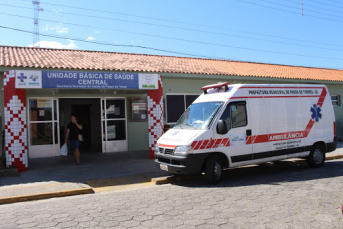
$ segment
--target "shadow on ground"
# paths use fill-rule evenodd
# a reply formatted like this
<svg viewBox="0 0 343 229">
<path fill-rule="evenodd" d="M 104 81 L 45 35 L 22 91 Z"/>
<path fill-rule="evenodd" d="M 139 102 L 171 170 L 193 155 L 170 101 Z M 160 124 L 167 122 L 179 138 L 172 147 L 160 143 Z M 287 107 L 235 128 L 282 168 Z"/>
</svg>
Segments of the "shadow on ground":
<svg viewBox="0 0 343 229">
<path fill-rule="evenodd" d="M 29 170 L 21 173 L 19 177 L 0 177 L 0 186 L 22 184 L 20 185 L 31 184 L 37 182 L 73 182 L 86 183 L 87 180 L 103 179 L 108 178 L 118 178 L 120 177 L 140 175 L 148 177 L 154 177 L 170 175 L 170 173 L 165 172 L 156 167 L 154 160 L 149 159 L 149 151 L 132 151 L 128 152 L 108 153 L 107 154 L 99 153 L 81 153 L 81 165 L 76 165 L 73 155 L 69 155 L 64 157 L 40 158 L 29 160 Z M 135 178 L 130 181 L 125 182 L 136 182 Z"/>
<path fill-rule="evenodd" d="M 334 161 L 327 161 L 322 168 L 311 168 L 303 161 L 297 163 L 289 161 L 279 161 L 275 163 L 268 163 L 226 170 L 223 175 L 222 181 L 218 184 L 212 185 L 207 184 L 204 176 L 181 176 L 172 184 L 187 187 L 198 188 L 202 188 L 206 187 L 211 188 L 220 188 L 244 186 L 261 185 L 261 184 L 278 185 L 285 182 L 298 182 L 312 180 L 319 180 L 334 177 L 339 177 L 343 176 L 343 160 L 336 160 Z"/>
</svg>

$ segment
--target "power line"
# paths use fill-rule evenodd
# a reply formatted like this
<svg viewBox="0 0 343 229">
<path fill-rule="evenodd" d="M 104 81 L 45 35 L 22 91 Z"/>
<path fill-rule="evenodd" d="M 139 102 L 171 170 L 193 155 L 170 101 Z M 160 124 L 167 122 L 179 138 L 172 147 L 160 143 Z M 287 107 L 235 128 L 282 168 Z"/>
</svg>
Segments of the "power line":
<svg viewBox="0 0 343 229">
<path fill-rule="evenodd" d="M 342 2 L 341 1 L 329 0 L 333 2 L 340 3 L 341 5 Z"/>
<path fill-rule="evenodd" d="M 319 2 L 314 1 L 313 0 L 309 3 L 310 2 L 306 2 L 304 5 L 306 8 L 307 6 L 319 9 L 333 12 L 342 13 L 343 13 L 343 11 L 341 11 L 329 9 L 324 8 L 316 6 L 316 5 L 311 4 L 312 2 L 317 3 L 323 4 L 326 5 L 326 4 Z M 285 0 L 284 1 L 289 2 L 296 3 L 294 4 L 299 4 L 299 2 L 290 0 Z M 337 7 L 339 8 L 343 8 L 343 7 Z M 335 7 L 336 9 L 336 6 Z"/>
<path fill-rule="evenodd" d="M 179 29 L 189 31 L 199 32 L 203 33 L 219 35 L 225 36 L 232 37 L 247 39 L 258 41 L 265 41 L 275 43 L 285 44 L 297 46 L 313 48 L 326 50 L 337 51 L 343 51 L 342 49 L 337 49 L 337 47 L 341 48 L 341 46 L 339 46 L 327 44 L 315 42 L 311 42 L 311 43 L 315 43 L 321 45 L 329 45 L 334 47 L 336 48 L 327 48 L 304 44 L 299 44 L 287 42 L 280 41 L 276 41 L 268 39 L 254 38 L 245 36 L 222 33 L 210 32 L 202 30 L 192 29 L 180 27 L 161 25 L 150 23 L 139 22 L 126 20 L 116 19 L 104 17 L 95 16 L 80 14 L 71 13 L 65 12 L 61 12 L 61 13 L 87 17 L 104 19 L 109 20 L 119 21 L 132 23 L 152 25 L 153 26 L 158 26 L 168 28 Z M 88 25 L 83 25 L 72 23 L 57 21 L 55 21 L 42 19 L 40 20 L 45 21 L 59 23 L 68 24 L 76 26 L 89 27 Z M 98 29 L 102 29 L 122 32 L 127 33 L 131 33 L 127 31 L 122 31 L 104 28 L 98 27 L 92 27 L 90 28 Z M 16 15 L 12 14 L 2 13 L 3 14 L 16 17 L 28 18 L 28 17 Z M 177 38 L 167 37 L 163 37 L 159 36 L 160 38 L 169 39 L 179 39 Z M 156 37 L 156 35 L 140 34 L 138 35 L 152 36 Z M 186 40 L 183 40 L 181 41 L 193 42 L 195 41 Z M 9 5 L 13 8 L 15 6 Z M 25 7 L 20 7 L 26 9 L 28 9 Z M 290 40 L 294 40 L 296 39 L 288 39 Z M 308 42 L 306 41 L 300 41 L 303 42 Z M 298 42 L 301 40 L 296 40 Z M 6 5 L 4 4 L 0 4 L 1 5 Z"/>
<path fill-rule="evenodd" d="M 284 6 L 291 8 L 296 9 L 298 10 L 299 8 L 298 7 L 290 6 L 274 2 L 273 2 L 266 0 L 260 0 L 260 1 L 269 3 L 277 5 Z M 343 19 L 343 17 L 342 17 L 335 15 L 323 13 L 316 11 L 312 10 L 308 10 L 308 9 L 305 11 L 310 12 L 322 14 L 328 16 L 335 17 Z"/>
<path fill-rule="evenodd" d="M 85 10 L 102 13 L 106 13 L 119 15 L 135 17 L 149 19 L 163 21 L 177 23 L 184 24 L 184 22 L 180 21 L 171 20 L 160 18 L 151 17 L 145 16 L 135 15 L 131 14 L 121 13 L 109 11 L 93 9 L 86 8 L 80 7 L 70 6 L 66 5 L 58 4 L 43 2 L 43 4 L 55 6 L 60 6 L 68 8 L 83 10 Z M 189 23 L 191 25 L 202 26 L 201 24 Z M 29 0 L 21 0 L 19 1 L 28 2 L 32 2 Z"/>
<path fill-rule="evenodd" d="M 340 6 L 328 3 L 326 0 L 325 3 L 319 2 L 320 1 L 311 0 L 311 2 L 312 2 L 325 5 L 331 6 L 337 8 L 343 8 L 343 6 Z M 337 2 L 341 4 L 343 2 Z M 337 1 L 332 1 L 335 2 Z"/>
<path fill-rule="evenodd" d="M 298 15 L 300 14 L 292 11 L 291 11 L 278 8 L 273 7 L 260 4 L 252 2 L 251 2 L 244 0 L 236 0 L 239 1 L 249 4 L 258 6 L 262 7 L 276 10 L 290 13 Z M 318 19 L 329 20 L 327 21 L 343 22 L 343 20 L 330 19 L 328 18 L 317 16 L 310 15 L 306 15 L 306 16 Z"/>
<path fill-rule="evenodd" d="M 189 54 L 161 49 L 153 48 L 144 46 L 130 45 L 120 45 L 107 42 L 89 41 L 84 39 L 78 38 L 74 38 L 62 36 L 53 35 L 49 34 L 40 34 L 43 36 L 57 38 L 62 39 L 66 39 L 79 41 L 87 43 L 99 44 L 100 45 L 114 46 L 131 47 L 147 49 L 164 52 L 182 55 L 212 59 L 219 59 L 217 58 L 212 58 L 207 56 L 199 55 Z M 332 57 L 328 58 L 329 57 L 316 56 L 304 55 L 300 54 L 290 53 L 281 52 L 264 50 L 258 49 L 254 49 L 242 47 L 231 46 L 227 46 L 223 45 L 223 47 L 230 48 L 243 49 L 251 51 L 255 51 L 262 52 L 278 54 L 294 56 L 305 57 L 309 57 L 313 58 L 338 60 L 343 60 L 343 58 L 336 58 Z M 28 33 L 33 33 L 30 31 L 28 31 L 20 29 L 9 27 L 4 26 L 0 26 L 0 28 L 8 29 L 21 32 Z M 226 60 L 223 58 L 218 58 L 224 60 Z"/>
<path fill-rule="evenodd" d="M 162 21 L 177 23 L 180 23 L 184 25 L 192 25 L 213 29 L 218 29 L 224 31 L 230 31 L 248 34 L 262 36 L 266 37 L 270 37 L 287 40 L 310 43 L 335 47 L 342 47 L 340 46 L 318 42 L 314 42 L 306 40 L 296 39 L 278 36 L 255 33 L 240 30 L 236 30 L 230 29 L 230 30 L 217 27 L 209 26 L 201 24 L 182 22 L 181 21 L 169 20 L 161 18 L 150 17 L 130 14 L 120 13 L 101 10 L 92 9 L 80 7 L 77 7 L 65 5 L 49 3 L 43 3 L 47 5 L 60 6 L 70 8 L 79 9 L 84 11 L 85 10 L 96 12 L 113 14 L 118 15 L 122 15 L 126 16 L 142 18 L 155 20 Z M 186 28 L 182 28 L 173 26 L 160 25 L 151 23 L 144 23 L 147 24 L 172 28 L 190 30 L 215 34 L 222 35 L 234 36 L 248 39 L 252 39 L 250 38 L 235 35 L 231 35 L 211 32 Z M 139 23 L 143 24 L 143 22 L 139 22 L 117 19 L 108 19 L 111 20 L 119 20 L 125 22 Z M 73 14 L 73 13 L 72 13 L 60 12 L 58 13 Z M 30 0 L 22 0 L 21 1 L 27 2 Z M 298 14 L 298 13 L 292 12 L 292 13 L 299 15 Z M 285 11 L 287 12 L 291 12 L 292 11 Z M 280 9 L 275 8 L 275 9 L 280 10 Z M 74 13 L 75 15 L 79 15 L 77 14 Z M 94 16 L 89 16 L 92 17 L 96 17 Z"/>
<path fill-rule="evenodd" d="M 108 46 L 125 47 L 138 48 L 151 50 L 158 51 L 175 54 L 189 56 L 200 58 L 215 59 L 224 60 L 224 58 L 211 57 L 203 55 L 185 53 L 183 52 L 170 51 L 170 50 L 154 48 L 145 46 L 134 45 L 114 44 L 109 42 L 99 41 L 91 41 L 80 38 L 62 36 L 40 33 L 40 35 L 47 37 L 49 37 L 61 39 L 73 40 L 82 42 Z M 33 34 L 33 32 L 25 30 L 10 27 L 2 26 L 0 24 L 0 28 L 7 29 L 20 32 Z"/>
<path fill-rule="evenodd" d="M 276 43 L 287 44 L 305 47 L 316 48 L 329 50 L 334 51 L 343 51 L 343 50 L 340 50 L 328 48 L 323 48 L 316 46 L 307 45 L 301 44 L 303 45 L 293 43 L 264 39 L 248 37 L 246 36 L 236 35 L 224 33 L 211 32 L 203 30 L 193 29 L 181 27 L 162 25 L 151 23 L 139 22 L 127 20 L 118 19 L 114 19 L 105 17 L 94 16 L 81 14 L 71 13 L 65 12 L 61 12 L 61 13 L 65 14 L 95 18 L 104 19 L 109 20 L 126 22 L 139 24 L 155 26 L 162 27 L 166 28 L 179 29 L 187 31 L 199 32 L 209 34 L 226 36 L 231 37 L 241 38 L 253 40 L 264 41 Z M 59 22 L 62 23 L 64 22 Z M 342 46 L 337 46 L 340 47 Z"/>
<path fill-rule="evenodd" d="M 212 45 L 230 48 L 243 49 L 249 50 L 252 51 L 258 51 L 262 52 L 275 53 L 289 55 L 297 55 L 299 54 L 286 53 L 273 51 L 257 49 L 243 47 L 231 46 L 219 44 L 210 43 L 206 42 L 202 42 L 189 40 L 176 38 L 166 37 L 158 36 L 161 38 L 173 39 L 174 40 L 189 42 L 198 43 L 208 45 Z M 135 33 L 124 31 L 118 31 L 121 32 L 135 34 L 147 36 L 151 36 L 153 35 L 139 33 Z M 77 26 L 82 26 L 94 28 L 100 28 L 98 27 L 94 27 L 72 23 L 66 23 L 64 24 L 69 24 Z M 44 20 L 47 21 L 52 22 L 61 23 L 61 22 L 49 20 Z M 112 29 L 102 28 L 103 29 L 107 30 L 111 30 Z M 318 55 L 318 58 L 326 58 L 324 57 L 319 57 Z M 14 16 L 19 16 L 17 15 L 11 15 Z M 302 56 L 307 56 L 305 55 L 299 55 Z M 314 48 L 318 48 L 320 47 L 316 47 Z M 313 56 L 311 57 L 315 57 L 317 56 Z M 334 58 L 332 59 L 336 59 L 338 58 Z M 117 31 L 119 30 L 114 30 Z M 152 36 L 155 37 L 157 36 Z M 293 44 L 296 45 L 298 44 Z M 272 42 L 274 42 L 273 40 Z M 325 45 L 327 45 L 326 43 Z"/>
<path fill-rule="evenodd" d="M 119 32 L 132 34 L 145 36 L 157 38 L 167 39 L 184 42 L 194 43 L 198 44 L 215 46 L 220 47 L 231 48 L 247 50 L 252 51 L 258 51 L 267 53 L 271 53 L 286 54 L 286 53 L 276 51 L 272 51 L 260 49 L 251 48 L 235 46 L 233 45 L 227 45 L 215 43 L 205 42 L 192 40 L 179 38 L 173 37 L 168 37 L 157 35 L 153 35 L 144 33 L 132 32 L 125 31 L 114 29 L 103 28 L 86 25 L 82 25 L 74 23 L 63 23 L 65 24 L 69 24 L 69 25 L 85 27 L 96 29 L 102 29 L 106 30 Z M 30 17 L 16 15 L 1 13 L 6 15 L 18 17 L 30 19 Z M 51 20 L 42 19 L 40 20 L 45 21 L 57 23 L 61 23 L 62 22 Z M 301 56 L 305 56 L 303 55 L 298 55 Z"/>
</svg>

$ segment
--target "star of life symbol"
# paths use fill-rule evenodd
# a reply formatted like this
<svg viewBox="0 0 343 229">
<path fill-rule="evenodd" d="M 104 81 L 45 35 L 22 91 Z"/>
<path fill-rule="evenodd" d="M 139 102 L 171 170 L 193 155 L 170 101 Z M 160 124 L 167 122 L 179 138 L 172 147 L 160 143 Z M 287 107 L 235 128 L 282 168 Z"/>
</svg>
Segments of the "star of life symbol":
<svg viewBox="0 0 343 229">
<path fill-rule="evenodd" d="M 19 82 L 24 82 L 25 79 L 26 81 L 27 77 L 28 76 L 24 76 L 24 73 L 21 73 L 19 77 L 18 75 L 17 78 L 21 81 Z"/>
<path fill-rule="evenodd" d="M 315 103 L 312 108 L 311 106 L 311 111 L 312 113 L 311 118 L 315 120 L 317 122 L 322 118 L 321 109 L 319 105 L 318 107 Z"/>
</svg>

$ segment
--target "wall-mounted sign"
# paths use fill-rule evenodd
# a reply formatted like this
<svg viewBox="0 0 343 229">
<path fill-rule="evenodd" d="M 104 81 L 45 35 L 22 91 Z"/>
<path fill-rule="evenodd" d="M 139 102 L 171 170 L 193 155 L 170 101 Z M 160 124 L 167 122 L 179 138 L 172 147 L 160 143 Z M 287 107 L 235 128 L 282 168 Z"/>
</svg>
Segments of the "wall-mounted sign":
<svg viewBox="0 0 343 229">
<path fill-rule="evenodd" d="M 158 75 L 156 74 L 139 74 L 139 89 L 158 89 Z"/>
<path fill-rule="evenodd" d="M 130 105 L 131 121 L 147 121 L 147 99 L 145 98 L 130 98 Z"/>
<path fill-rule="evenodd" d="M 42 82 L 41 71 L 16 71 L 15 86 L 17 88 L 42 88 Z"/>
<path fill-rule="evenodd" d="M 38 99 L 37 102 L 37 108 L 51 108 L 52 106 L 52 99 Z"/>
<path fill-rule="evenodd" d="M 122 72 L 75 72 L 53 71 L 26 71 L 16 70 L 16 88 L 47 88 L 70 89 L 146 89 L 144 90 L 158 89 L 158 75 L 156 74 L 120 73 Z"/>
</svg>

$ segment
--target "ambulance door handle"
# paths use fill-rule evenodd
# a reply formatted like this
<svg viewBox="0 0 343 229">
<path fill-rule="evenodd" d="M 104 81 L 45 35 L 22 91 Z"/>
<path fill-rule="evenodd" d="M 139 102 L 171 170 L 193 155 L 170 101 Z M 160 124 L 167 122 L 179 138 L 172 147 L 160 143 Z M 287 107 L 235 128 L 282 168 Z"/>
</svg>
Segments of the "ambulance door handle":
<svg viewBox="0 0 343 229">
<path fill-rule="evenodd" d="M 246 136 L 251 136 L 252 134 L 252 133 L 251 129 L 247 129 L 246 132 Z"/>
</svg>

